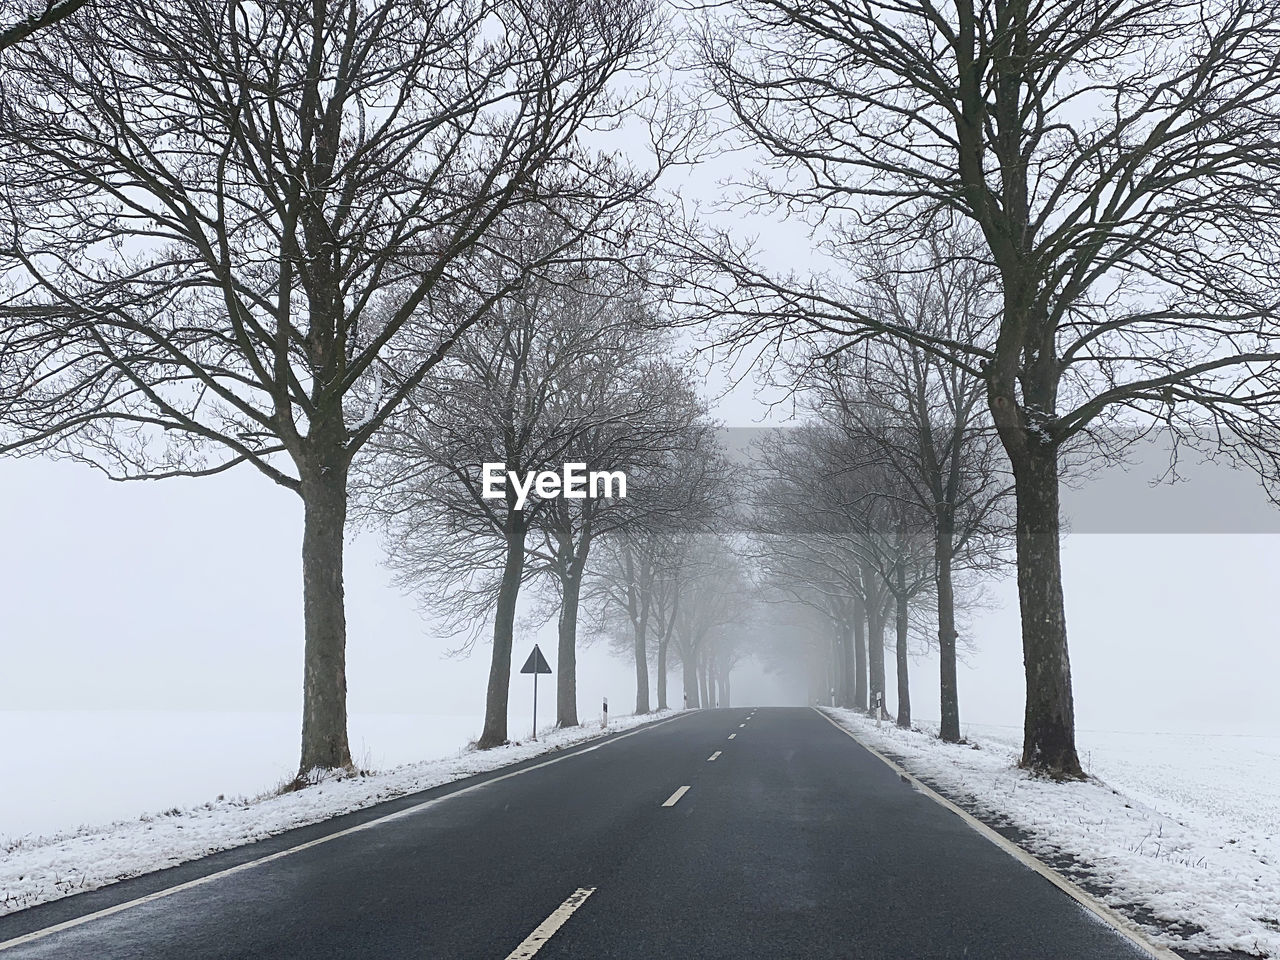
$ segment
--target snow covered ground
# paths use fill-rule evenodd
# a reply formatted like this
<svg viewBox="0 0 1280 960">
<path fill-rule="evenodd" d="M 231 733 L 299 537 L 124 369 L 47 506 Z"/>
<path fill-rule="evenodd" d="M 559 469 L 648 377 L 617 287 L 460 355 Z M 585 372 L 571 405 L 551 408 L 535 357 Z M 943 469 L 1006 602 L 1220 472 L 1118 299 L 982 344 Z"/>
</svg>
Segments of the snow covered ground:
<svg viewBox="0 0 1280 960">
<path fill-rule="evenodd" d="M 944 744 L 926 732 L 898 730 L 889 723 L 878 729 L 873 721 L 845 709 L 828 712 L 868 743 L 899 760 L 908 770 L 993 825 L 1010 824 L 1024 833 L 1029 851 L 1049 860 L 1065 854 L 1079 865 L 1068 874 L 1103 894 L 1101 900 L 1140 921 L 1145 911 L 1174 928 L 1144 923 L 1153 939 L 1178 951 L 1235 951 L 1262 957 L 1280 957 L 1280 736 L 1237 736 L 1079 731 L 1081 761 L 1094 779 L 1089 782 L 1060 784 L 1033 778 L 1015 768 L 1021 737 L 1017 728 L 971 725 L 963 730 L 976 747 Z"/>
<path fill-rule="evenodd" d="M 14 775 L 0 786 L 0 842 L 29 834 L 51 834 L 137 816 L 141 811 L 198 805 L 217 796 L 257 796 L 289 780 L 296 771 L 301 711 L 130 710 L 0 710 L 0 742 L 4 742 L 6 771 Z M 384 770 L 408 763 L 450 757 L 480 734 L 483 714 L 375 713 L 353 711 L 349 718 L 349 736 L 354 760 L 360 768 Z M 528 734 L 526 713 L 511 727 L 514 735 Z"/>
<path fill-rule="evenodd" d="M 51 835 L 0 833 L 0 915 L 172 865 L 375 804 L 379 802 L 494 769 L 597 737 L 601 727 L 586 718 L 584 727 L 543 731 L 538 741 L 525 741 L 488 751 L 462 750 L 444 758 L 404 765 L 370 775 L 330 780 L 294 793 L 251 797 L 227 795 L 207 802 Z M 611 718 L 610 731 L 620 731 L 654 720 L 655 715 Z M 93 730 L 79 729 L 78 734 L 102 743 Z M 358 763 L 362 760 L 355 735 L 352 744 Z"/>
</svg>

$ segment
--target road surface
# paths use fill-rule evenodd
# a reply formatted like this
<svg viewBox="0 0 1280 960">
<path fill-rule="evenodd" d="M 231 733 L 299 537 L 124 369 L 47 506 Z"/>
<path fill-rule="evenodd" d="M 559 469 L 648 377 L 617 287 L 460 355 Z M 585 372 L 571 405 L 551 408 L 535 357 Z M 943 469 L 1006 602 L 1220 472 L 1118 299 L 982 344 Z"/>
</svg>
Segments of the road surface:
<svg viewBox="0 0 1280 960">
<path fill-rule="evenodd" d="M 0 950 L 0 960 L 231 960 L 353 960 L 567 960 L 796 958 L 803 960 L 921 960 L 970 957 L 991 960 L 1132 960 L 1144 954 L 1079 905 L 910 785 L 815 710 L 776 708 L 691 711 L 548 764 L 528 763 L 518 776 L 486 775 L 463 784 L 484 783 L 456 796 L 457 784 L 133 881 L 0 918 L 0 944 L 35 933 L 37 937 Z M 113 906 L 117 911 L 41 936 L 39 931 Z M 320 838 L 396 811 L 401 815 L 315 844 Z M 168 895 L 138 900 L 200 877 L 207 879 Z"/>
</svg>

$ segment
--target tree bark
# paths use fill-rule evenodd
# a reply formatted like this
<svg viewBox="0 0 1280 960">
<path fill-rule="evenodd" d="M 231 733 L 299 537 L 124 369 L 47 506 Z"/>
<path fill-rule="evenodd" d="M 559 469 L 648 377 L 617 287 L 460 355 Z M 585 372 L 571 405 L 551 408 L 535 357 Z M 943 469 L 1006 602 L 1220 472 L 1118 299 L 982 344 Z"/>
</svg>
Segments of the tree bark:
<svg viewBox="0 0 1280 960">
<path fill-rule="evenodd" d="M 557 675 L 557 726 L 563 728 L 579 725 L 577 709 L 576 662 L 576 632 L 583 570 L 585 566 L 586 552 L 585 547 L 567 562 L 562 578 L 562 601 L 559 623 Z"/>
<path fill-rule="evenodd" d="M 640 616 L 634 625 L 634 651 L 637 689 L 635 711 L 637 715 L 650 713 L 649 679 L 646 632 L 647 624 L 647 612 L 642 612 Z"/>
<path fill-rule="evenodd" d="M 837 681 L 838 705 L 848 709 L 854 705 L 856 679 L 852 628 L 847 615 L 840 618 L 838 624 L 839 665 Z"/>
<path fill-rule="evenodd" d="M 665 633 L 659 638 L 657 664 L 657 705 L 659 710 L 668 710 L 668 655 L 669 633 Z"/>
<path fill-rule="evenodd" d="M 897 572 L 896 613 L 896 656 L 897 708 L 896 725 L 901 728 L 909 729 L 911 725 L 911 706 L 910 702 L 908 649 L 909 603 L 906 593 L 905 572 L 903 565 L 899 562 Z"/>
<path fill-rule="evenodd" d="M 304 531 L 302 549 L 305 642 L 304 647 L 304 698 L 299 782 L 313 770 L 350 768 L 351 762 L 347 730 L 346 635 L 343 570 L 345 525 L 347 510 L 347 467 L 337 456 L 301 472 L 301 493 L 304 503 Z"/>
<path fill-rule="evenodd" d="M 516 608 L 524 570 L 526 528 L 524 523 L 513 519 L 508 522 L 507 547 L 495 613 L 490 671 L 486 695 L 486 712 L 483 730 L 477 745 L 480 749 L 489 749 L 506 743 L 508 739 L 508 709 Z"/>
<path fill-rule="evenodd" d="M 644 591 L 637 591 L 637 573 L 635 559 L 630 540 L 623 537 L 623 561 L 626 580 L 627 612 L 633 628 L 633 649 L 636 673 L 636 715 L 646 714 L 650 711 L 649 676 L 647 657 L 647 624 L 649 609 L 651 578 L 649 573 L 651 569 L 647 560 L 642 561 L 642 571 L 640 575 L 646 583 Z"/>
<path fill-rule="evenodd" d="M 832 706 L 844 706 L 844 693 L 843 678 L 845 671 L 841 639 L 838 629 L 832 632 L 830 647 L 831 678 Z"/>
<path fill-rule="evenodd" d="M 954 549 L 954 533 L 948 517 L 939 522 L 935 550 L 938 631 L 940 660 L 940 738 L 947 742 L 959 742 L 960 728 L 958 700 L 955 612 L 952 560 Z"/>
<path fill-rule="evenodd" d="M 866 606 L 862 596 L 855 594 L 853 602 L 854 669 L 855 673 L 853 702 L 852 707 L 865 713 L 868 709 L 868 674 L 866 636 Z"/>
<path fill-rule="evenodd" d="M 868 662 L 869 684 L 869 709 L 875 714 L 876 694 L 880 695 L 881 712 L 884 710 L 885 702 L 884 698 L 885 690 L 884 637 L 885 615 L 883 603 L 884 598 L 882 592 L 874 602 L 867 605 L 868 617 Z"/>
<path fill-rule="evenodd" d="M 1017 515 L 1017 562 L 1026 685 L 1022 766 L 1060 779 L 1084 779 L 1074 739 L 1074 709 L 1066 631 L 1060 549 L 1059 482 L 1057 451 L 1053 444 L 1030 442 L 1024 449 L 1024 455 L 1013 461 Z"/>
<path fill-rule="evenodd" d="M 693 656 L 682 655 L 683 680 L 684 692 L 688 707 L 695 708 L 700 705 L 699 685 L 697 665 L 697 660 Z"/>
</svg>

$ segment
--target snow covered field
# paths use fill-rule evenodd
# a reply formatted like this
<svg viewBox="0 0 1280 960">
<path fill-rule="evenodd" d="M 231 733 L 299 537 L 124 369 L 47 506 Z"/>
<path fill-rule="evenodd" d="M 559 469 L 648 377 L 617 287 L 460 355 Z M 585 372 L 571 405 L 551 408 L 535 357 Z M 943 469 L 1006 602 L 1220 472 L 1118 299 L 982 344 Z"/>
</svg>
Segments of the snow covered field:
<svg viewBox="0 0 1280 960">
<path fill-rule="evenodd" d="M 599 736 L 599 724 L 584 716 L 585 727 L 540 733 L 540 741 L 517 743 L 489 751 L 460 750 L 456 739 L 446 757 L 405 765 L 371 775 L 328 781 L 293 794 L 260 796 L 262 785 L 248 796 L 226 792 L 216 801 L 210 791 L 203 801 L 155 812 L 153 792 L 143 808 L 153 811 L 138 818 L 136 804 L 130 811 L 130 818 L 56 834 L 16 833 L 0 826 L 0 915 L 5 913 L 203 856 L 403 795 L 490 770 Z M 14 783 L 52 794 L 47 781 L 7 777 L 4 802 L 7 809 L 34 810 L 40 805 L 29 794 L 12 791 Z M 226 770 L 212 772 L 206 784 L 247 781 L 266 771 L 261 754 L 244 774 L 233 774 L 239 761 L 233 755 Z M 107 753 L 111 742 L 107 731 L 68 720 L 69 733 Z M 134 775 L 121 770 L 110 802 L 119 806 L 136 801 L 134 790 L 144 790 L 147 785 L 125 788 L 122 784 Z M 627 729 L 656 719 L 650 716 L 611 718 L 610 730 Z M 371 728 L 352 718 L 353 753 L 361 763 L 359 731 Z M 102 809 L 82 779 L 73 793 L 86 795 Z M 190 793 L 203 787 L 187 778 L 182 789 Z M 171 731 L 164 743 L 182 742 L 181 731 Z M 274 728 L 268 724 L 263 728 L 270 737 Z M 275 781 L 287 778 L 287 769 Z M 74 775 L 63 770 L 62 779 Z"/>
<path fill-rule="evenodd" d="M 221 796 L 257 796 L 281 784 L 295 774 L 301 711 L 28 710 L 0 712 L 0 742 L 6 743 L 6 765 L 16 776 L 0 788 L 0 842 L 30 834 L 50 834 L 136 816 L 143 812 L 196 805 Z M 348 723 L 353 760 L 362 768 L 385 770 L 406 763 L 450 757 L 480 734 L 483 715 L 352 712 Z M 522 727 L 513 727 L 513 736 L 529 732 Z"/>
<path fill-rule="evenodd" d="M 1064 853 L 1079 863 L 1074 878 L 1102 886 L 1106 903 L 1140 920 L 1143 910 L 1178 930 L 1144 923 L 1152 938 L 1174 949 L 1190 951 L 1236 951 L 1261 957 L 1280 957 L 1280 737 L 1079 731 L 1081 759 L 1094 782 L 1058 784 L 1032 778 L 1015 768 L 1021 736 L 1016 728 L 966 724 L 963 732 L 980 748 L 945 744 L 923 733 L 882 726 L 848 710 L 831 710 L 832 715 L 872 745 L 897 758 L 910 771 L 993 824 L 1009 823 L 1025 833 L 1030 851 L 1047 858 Z"/>
</svg>

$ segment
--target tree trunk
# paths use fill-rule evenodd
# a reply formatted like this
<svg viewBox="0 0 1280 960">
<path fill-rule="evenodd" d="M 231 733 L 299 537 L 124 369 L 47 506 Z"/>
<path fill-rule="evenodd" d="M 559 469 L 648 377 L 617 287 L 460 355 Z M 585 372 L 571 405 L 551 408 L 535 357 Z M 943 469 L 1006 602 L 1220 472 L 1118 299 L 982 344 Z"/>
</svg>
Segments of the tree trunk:
<svg viewBox="0 0 1280 960">
<path fill-rule="evenodd" d="M 709 694 L 708 671 L 708 665 L 705 657 L 702 657 L 699 672 L 701 703 L 703 706 L 710 707 L 714 705 Z"/>
<path fill-rule="evenodd" d="M 684 695 L 687 707 L 694 708 L 699 707 L 699 686 L 697 664 L 696 658 L 690 655 L 682 654 L 682 659 Z"/>
<path fill-rule="evenodd" d="M 831 683 L 833 706 L 843 706 L 845 697 L 843 678 L 845 671 L 840 633 L 837 627 L 832 633 L 830 651 L 832 681 Z"/>
<path fill-rule="evenodd" d="M 347 509 L 347 467 L 330 463 L 301 472 L 301 493 L 304 503 L 304 531 L 302 549 L 304 604 L 304 697 L 299 782 L 312 770 L 333 770 L 352 766 L 347 732 L 346 633 L 343 569 L 345 524 Z"/>
<path fill-rule="evenodd" d="M 508 739 L 508 707 L 516 611 L 525 560 L 525 524 L 510 519 L 507 534 L 507 547 L 494 618 L 490 671 L 486 695 L 486 711 L 483 731 L 477 745 L 480 749 L 489 749 L 506 743 Z"/>
<path fill-rule="evenodd" d="M 851 624 L 847 615 L 840 618 L 837 624 L 839 651 L 839 666 L 837 687 L 839 694 L 838 705 L 849 709 L 854 703 L 856 680 L 856 672 L 854 660 L 854 647 Z"/>
<path fill-rule="evenodd" d="M 634 625 L 634 651 L 637 689 L 635 711 L 636 715 L 647 714 L 650 710 L 649 681 L 649 671 L 647 657 L 647 610 L 642 610 Z"/>
<path fill-rule="evenodd" d="M 1084 779 L 1074 740 L 1074 713 L 1061 572 L 1058 461 L 1056 449 L 1050 444 L 1029 443 L 1014 465 L 1017 512 L 1017 561 L 1026 684 L 1023 767 L 1059 778 Z"/>
<path fill-rule="evenodd" d="M 650 710 L 649 683 L 649 671 L 647 657 L 647 624 L 650 602 L 650 590 L 637 591 L 637 573 L 634 555 L 629 537 L 623 536 L 623 556 L 624 570 L 627 582 L 627 610 L 633 629 L 633 649 L 636 673 L 636 715 L 647 714 Z M 649 562 L 644 559 L 639 577 L 646 583 L 651 583 Z"/>
<path fill-rule="evenodd" d="M 1013 470 L 1016 507 L 1017 574 L 1022 630 L 1026 692 L 1022 767 L 1058 778 L 1083 779 L 1074 739 L 1074 714 L 1061 573 L 1058 445 L 1051 433 L 1061 372 L 1054 348 L 1053 325 L 1033 303 L 1025 261 L 1004 265 L 1004 313 L 999 341 L 986 373 L 988 406 Z"/>
<path fill-rule="evenodd" d="M 949 742 L 959 742 L 960 730 L 958 699 L 954 587 L 952 571 L 952 557 L 954 549 L 954 534 L 949 518 L 943 518 L 939 523 L 935 549 L 938 630 L 940 662 L 940 739 Z"/>
<path fill-rule="evenodd" d="M 853 702 L 852 707 L 865 713 L 868 708 L 868 674 L 866 636 L 866 606 L 862 597 L 856 594 L 853 599 L 854 669 L 855 673 Z"/>
<path fill-rule="evenodd" d="M 657 664 L 657 688 L 658 710 L 668 710 L 668 654 L 669 634 L 665 634 L 659 638 Z"/>
<path fill-rule="evenodd" d="M 896 612 L 896 654 L 897 708 L 896 725 L 901 728 L 909 729 L 911 725 L 911 706 L 910 702 L 908 650 L 909 602 L 906 595 L 905 572 L 900 562 L 897 573 Z"/>
<path fill-rule="evenodd" d="M 885 616 L 883 601 L 883 593 L 879 592 L 875 597 L 875 601 L 868 604 L 868 661 L 869 683 L 869 709 L 875 714 L 876 694 L 880 695 L 880 710 L 884 711 L 885 703 L 884 697 L 885 691 L 884 636 Z"/>
<path fill-rule="evenodd" d="M 557 726 L 563 728 L 579 726 L 577 709 L 576 662 L 576 631 L 583 569 L 585 565 L 586 551 L 584 546 L 567 564 L 562 579 L 562 602 L 559 621 L 557 676 Z"/>
<path fill-rule="evenodd" d="M 726 670 L 718 675 L 718 702 L 721 707 L 727 707 L 731 706 L 730 699 L 729 672 Z"/>
</svg>

